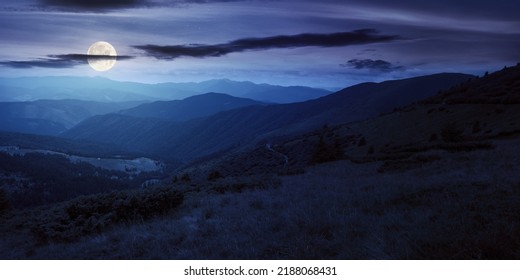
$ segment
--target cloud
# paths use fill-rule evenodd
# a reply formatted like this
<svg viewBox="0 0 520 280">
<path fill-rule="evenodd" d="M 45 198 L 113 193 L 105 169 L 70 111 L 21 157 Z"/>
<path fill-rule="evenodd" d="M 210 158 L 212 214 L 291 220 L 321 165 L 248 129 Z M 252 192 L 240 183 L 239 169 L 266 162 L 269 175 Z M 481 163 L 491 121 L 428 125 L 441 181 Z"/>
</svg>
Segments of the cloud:
<svg viewBox="0 0 520 280">
<path fill-rule="evenodd" d="M 368 8 L 375 7 L 386 10 L 396 12 L 402 12 L 407 11 L 411 13 L 424 13 L 461 18 L 462 17 L 470 18 L 501 19 L 507 19 L 518 20 L 518 11 L 520 8 L 520 1 L 502 0 L 487 1 L 483 0 L 441 0 L 431 1 L 421 0 L 417 1 L 403 0 L 395 0 L 391 1 L 385 0 L 350 0 L 348 4 L 352 6 L 364 7 Z M 345 0 L 322 0 L 322 1 L 341 5 L 345 5 Z"/>
<path fill-rule="evenodd" d="M 359 70 L 367 69 L 373 71 L 386 72 L 402 71 L 406 69 L 403 66 L 395 65 L 387 61 L 383 60 L 361 59 L 353 59 L 340 66 L 344 67 L 348 67 Z"/>
<path fill-rule="evenodd" d="M 149 45 L 143 45 L 133 46 L 134 48 L 145 51 L 146 55 L 154 57 L 158 59 L 172 60 L 181 57 L 196 57 L 200 58 L 207 57 L 217 57 L 232 53 L 257 50 L 263 50 L 277 48 L 292 48 L 313 46 L 316 47 L 334 47 L 395 41 L 399 39 L 399 36 L 393 35 L 378 35 L 376 30 L 370 29 L 363 29 L 350 32 L 346 32 L 326 34 L 302 34 L 287 36 L 279 36 L 259 38 L 249 38 L 241 39 L 222 44 L 208 45 L 193 44 L 189 45 L 173 45 L 169 46 Z"/>
<path fill-rule="evenodd" d="M 245 1 L 243 0 L 39 0 L 42 5 L 49 6 L 60 9 L 78 12 L 102 12 L 119 9 L 137 8 L 146 7 L 163 7 L 176 6 L 186 4 L 200 4 L 218 2 L 228 2 Z"/>
<path fill-rule="evenodd" d="M 74 9 L 97 10 L 111 9 L 122 8 L 129 8 L 142 6 L 147 4 L 148 0 L 41 0 L 42 4 L 47 5 L 58 7 Z"/>
<path fill-rule="evenodd" d="M 89 60 L 101 60 L 110 59 L 125 60 L 135 58 L 131 56 L 119 56 L 97 55 L 75 54 L 65 54 L 63 55 L 49 55 L 44 58 L 36 59 L 32 60 L 18 61 L 0 61 L 0 66 L 8 67 L 13 68 L 20 68 L 24 69 L 37 67 L 42 68 L 71 68 L 80 65 L 87 64 Z"/>
</svg>

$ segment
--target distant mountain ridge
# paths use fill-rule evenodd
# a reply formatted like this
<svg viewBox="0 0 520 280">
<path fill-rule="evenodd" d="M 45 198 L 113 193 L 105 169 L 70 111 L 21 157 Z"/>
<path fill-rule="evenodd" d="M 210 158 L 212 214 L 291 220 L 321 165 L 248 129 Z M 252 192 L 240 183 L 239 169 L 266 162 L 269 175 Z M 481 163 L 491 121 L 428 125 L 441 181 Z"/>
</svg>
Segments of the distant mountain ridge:
<svg viewBox="0 0 520 280">
<path fill-rule="evenodd" d="M 257 84 L 247 81 L 242 81 L 240 82 L 227 79 L 218 79 L 216 80 L 210 80 L 198 83 L 176 83 L 175 86 L 182 89 L 200 92 L 220 92 L 229 94 L 234 96 L 252 99 L 264 102 L 285 103 L 289 103 L 300 102 L 317 98 L 330 94 L 331 92 L 327 90 L 300 86 L 278 86 L 266 84 Z"/>
<path fill-rule="evenodd" d="M 146 100 L 151 101 L 164 101 L 181 99 L 210 92 L 221 92 L 237 97 L 253 99 L 264 102 L 279 103 L 287 103 L 303 101 L 320 97 L 332 93 L 326 90 L 308 87 L 291 86 L 287 87 L 264 84 L 257 84 L 250 82 L 238 82 L 225 79 L 221 80 L 211 80 L 198 83 L 168 83 L 148 84 L 132 82 L 121 82 L 99 77 L 25 77 L 23 78 L 0 78 L 0 101 L 32 101 L 42 99 L 74 99 L 104 102 L 142 101 Z"/>
<path fill-rule="evenodd" d="M 205 117 L 223 111 L 248 106 L 266 104 L 251 99 L 239 98 L 224 94 L 214 93 L 207 93 L 186 98 L 182 100 L 166 101 L 160 101 L 149 103 L 137 102 L 101 102 L 74 100 L 42 100 L 27 102 L 0 102 L 0 117 L 2 121 L 0 125 L 0 131 L 5 131 L 55 136 L 66 131 L 85 119 L 98 115 L 103 115 L 111 113 L 144 118 L 154 118 L 175 121 L 186 121 L 194 118 Z"/>
<path fill-rule="evenodd" d="M 0 131 L 6 131 L 46 135 L 57 135 L 69 129 L 83 120 L 92 116 L 106 114 L 133 107 L 143 103 L 138 101 L 132 102 L 110 102 L 112 103 L 75 100 L 40 100 L 28 102 L 0 102 L 0 118 L 3 120 L 0 123 Z"/>
<path fill-rule="evenodd" d="M 225 111 L 242 107 L 257 105 L 263 105 L 264 103 L 250 99 L 234 97 L 226 94 L 216 93 L 208 93 L 189 97 L 182 100 L 164 101 L 158 101 L 150 103 L 142 104 L 133 108 L 120 111 L 117 113 L 124 115 L 145 118 L 156 118 L 177 121 L 184 121 L 200 117 L 212 115 L 221 111 Z"/>
<path fill-rule="evenodd" d="M 458 85 L 444 91 L 440 94 L 427 99 L 422 103 L 434 104 L 438 103 L 453 104 L 516 104 L 520 103 L 520 62 L 516 66 L 510 67 L 505 67 L 501 70 L 472 80 L 466 83 Z"/>
<path fill-rule="evenodd" d="M 109 145 L 86 141 L 81 141 L 75 140 L 52 136 L 28 134 L 12 132 L 4 132 L 0 131 L 0 146 L 10 146 L 29 149 L 46 150 L 51 150 L 64 153 L 90 157 L 130 158 L 134 158 L 143 156 L 145 155 L 124 150 L 114 145 Z"/>
<path fill-rule="evenodd" d="M 474 76 L 463 74 L 438 74 L 433 75 L 379 83 L 366 83 L 347 88 L 336 93 L 314 100 L 299 103 L 252 106 L 221 112 L 211 116 L 184 122 L 158 121 L 150 119 L 132 117 L 115 114 L 94 117 L 86 120 L 63 134 L 65 137 L 116 144 L 128 149 L 155 154 L 169 155 L 170 157 L 187 161 L 223 150 L 250 145 L 260 140 L 279 135 L 297 133 L 327 124 L 337 124 L 367 119 L 389 111 L 396 107 L 407 105 L 433 95 L 439 91 L 461 83 Z"/>
<path fill-rule="evenodd" d="M 520 138 L 520 64 L 515 67 L 508 67 L 480 78 L 476 77 L 451 87 L 423 100 L 397 109 L 390 113 L 364 120 L 319 128 L 291 136 L 274 139 L 266 145 L 263 143 L 241 150 L 195 161 L 176 174 L 189 174 L 192 179 L 196 177 L 205 179 L 211 173 L 217 171 L 224 177 L 248 174 L 262 174 L 266 172 L 296 172 L 316 163 L 346 159 L 361 163 L 378 161 L 382 162 L 379 172 L 392 172 L 420 168 L 442 158 L 431 154 L 440 155 L 441 151 L 458 152 L 494 149 L 497 142 L 509 141 Z"/>
</svg>

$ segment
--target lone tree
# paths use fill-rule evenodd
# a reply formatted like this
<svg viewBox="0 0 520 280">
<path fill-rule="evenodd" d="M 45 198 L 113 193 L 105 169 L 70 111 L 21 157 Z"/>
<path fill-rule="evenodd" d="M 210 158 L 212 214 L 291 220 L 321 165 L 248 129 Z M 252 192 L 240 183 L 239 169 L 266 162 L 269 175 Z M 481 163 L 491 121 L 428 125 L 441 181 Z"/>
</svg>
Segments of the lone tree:
<svg viewBox="0 0 520 280">
<path fill-rule="evenodd" d="M 185 183 L 187 183 L 191 182 L 191 178 L 189 174 L 188 173 L 185 173 L 181 176 L 180 180 Z"/>
<path fill-rule="evenodd" d="M 452 143 L 455 142 L 461 142 L 463 139 L 463 130 L 459 129 L 456 124 L 455 122 L 449 122 L 442 128 L 441 132 L 441 136 L 444 142 Z"/>
<path fill-rule="evenodd" d="M 359 146 L 365 146 L 367 143 L 366 139 L 363 137 L 359 140 L 358 145 Z"/>
<path fill-rule="evenodd" d="M 339 137 L 335 136 L 333 141 L 328 143 L 325 140 L 323 136 L 320 136 L 319 140 L 315 147 L 314 151 L 312 155 L 312 162 L 317 163 L 321 163 L 329 161 L 333 161 L 341 159 L 343 156 L 343 151 Z"/>
<path fill-rule="evenodd" d="M 208 174 L 207 179 L 210 181 L 214 181 L 218 179 L 223 177 L 222 174 L 218 171 L 216 170 Z"/>
<path fill-rule="evenodd" d="M 475 121 L 473 124 L 472 130 L 472 134 L 473 132 L 474 134 L 480 132 L 481 130 L 480 122 L 479 121 Z"/>
</svg>

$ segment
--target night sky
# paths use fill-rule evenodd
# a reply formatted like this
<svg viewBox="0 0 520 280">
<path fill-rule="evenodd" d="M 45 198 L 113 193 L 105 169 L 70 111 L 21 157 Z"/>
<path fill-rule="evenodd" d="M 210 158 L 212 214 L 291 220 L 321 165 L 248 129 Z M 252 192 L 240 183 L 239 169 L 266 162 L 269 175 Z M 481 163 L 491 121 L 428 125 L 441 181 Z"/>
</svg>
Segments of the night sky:
<svg viewBox="0 0 520 280">
<path fill-rule="evenodd" d="M 304 85 L 329 88 L 342 87 L 366 81 L 377 81 L 442 72 L 457 72 L 480 74 L 520 62 L 520 1 L 506 0 L 482 1 L 477 0 L 397 1 L 375 0 L 336 0 L 236 1 L 186 0 L 182 1 L 152 0 L 3 0 L 0 4 L 0 77 L 38 76 L 102 76 L 117 80 L 145 82 L 184 82 L 223 78 L 284 85 Z M 95 72 L 83 59 L 90 45 L 97 41 L 106 41 L 112 44 L 120 56 L 115 67 L 108 72 Z"/>
</svg>

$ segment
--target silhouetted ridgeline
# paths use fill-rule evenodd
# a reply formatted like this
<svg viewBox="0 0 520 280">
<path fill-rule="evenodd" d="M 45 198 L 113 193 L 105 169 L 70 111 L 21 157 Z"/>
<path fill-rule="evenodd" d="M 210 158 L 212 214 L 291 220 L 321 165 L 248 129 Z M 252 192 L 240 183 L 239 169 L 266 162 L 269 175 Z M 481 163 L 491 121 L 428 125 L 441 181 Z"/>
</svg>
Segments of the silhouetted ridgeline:
<svg viewBox="0 0 520 280">
<path fill-rule="evenodd" d="M 46 135 L 57 135 L 69 129 L 83 120 L 93 116 L 105 114 L 137 106 L 143 102 L 136 101 L 130 102 L 111 102 L 113 103 L 74 100 L 37 100 L 39 101 L 21 102 L 0 102 L 0 118 L 3 120 L 0 123 L 0 131 L 6 131 Z"/>
<path fill-rule="evenodd" d="M 144 118 L 156 118 L 169 120 L 178 122 L 208 116 L 223 111 L 255 105 L 262 105 L 264 103 L 250 99 L 234 97 L 226 94 L 216 93 L 208 93 L 194 96 L 181 100 L 165 101 L 158 101 L 137 106 L 136 107 L 120 111 L 119 114 Z"/>
<path fill-rule="evenodd" d="M 299 86 L 278 86 L 266 84 L 257 84 L 250 82 L 238 82 L 225 79 L 219 80 L 210 80 L 198 83 L 169 83 L 149 84 L 115 81 L 100 77 L 33 77 L 11 78 L 0 78 L 0 101 L 33 101 L 41 99 L 59 100 L 64 99 L 75 99 L 88 101 L 109 102 L 176 100 L 185 98 L 190 96 L 204 94 L 210 92 L 217 92 L 226 93 L 236 97 L 258 100 L 263 102 L 282 103 L 298 102 L 316 98 L 329 94 L 328 90 Z"/>
<path fill-rule="evenodd" d="M 88 140 L 119 145 L 127 149 L 189 161 L 196 158 L 234 147 L 251 145 L 263 139 L 279 135 L 285 135 L 310 130 L 326 124 L 337 124 L 369 118 L 432 95 L 441 90 L 468 80 L 472 76 L 461 74 L 439 74 L 429 76 L 379 83 L 366 83 L 351 87 L 321 98 L 299 103 L 276 105 L 254 106 L 221 112 L 208 117 L 182 122 L 169 122 L 111 114 L 87 119 L 63 134 L 67 138 Z"/>
<path fill-rule="evenodd" d="M 430 104 L 436 104 L 440 103 L 451 104 L 520 104 L 520 65 L 511 67 L 504 67 L 504 69 L 481 77 L 473 78 L 464 83 L 452 87 L 448 90 L 442 91 L 439 95 L 426 99 L 423 103 Z"/>
<path fill-rule="evenodd" d="M 88 141 L 81 141 L 58 137 L 9 132 L 0 132 L 0 146 L 16 146 L 22 148 L 48 150 L 82 156 L 91 157 L 110 157 L 133 158 L 143 156 L 143 154 L 139 154 L 134 152 L 130 152 L 116 145 L 104 144 Z"/>
</svg>

